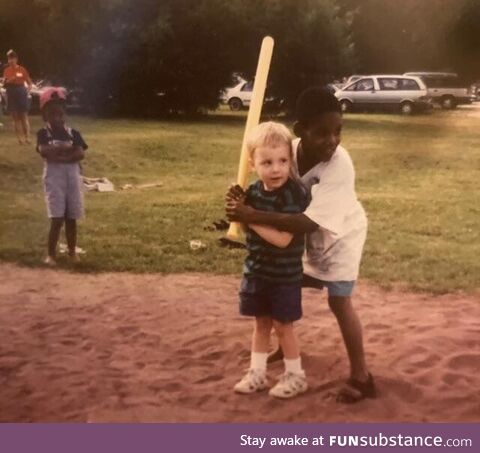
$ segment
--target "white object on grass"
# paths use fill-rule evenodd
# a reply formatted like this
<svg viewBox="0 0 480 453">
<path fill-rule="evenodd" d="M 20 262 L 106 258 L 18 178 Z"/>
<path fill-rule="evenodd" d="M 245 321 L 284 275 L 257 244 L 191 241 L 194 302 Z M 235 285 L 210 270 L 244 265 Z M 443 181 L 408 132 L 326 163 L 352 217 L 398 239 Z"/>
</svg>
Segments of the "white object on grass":
<svg viewBox="0 0 480 453">
<path fill-rule="evenodd" d="M 101 178 L 93 178 L 83 176 L 83 182 L 84 186 L 87 191 L 110 192 L 116 191 L 115 190 L 113 183 L 105 177 Z"/>
<path fill-rule="evenodd" d="M 197 250 L 204 249 L 206 248 L 206 244 L 199 240 L 191 240 L 189 244 L 190 244 L 190 249 L 193 250 Z"/>
<path fill-rule="evenodd" d="M 59 252 L 60 254 L 64 254 L 68 253 L 68 248 L 66 244 L 62 243 L 60 243 L 59 246 Z M 76 254 L 81 255 L 87 254 L 85 253 L 87 252 L 83 249 L 79 247 L 76 247 L 75 250 Z"/>
</svg>

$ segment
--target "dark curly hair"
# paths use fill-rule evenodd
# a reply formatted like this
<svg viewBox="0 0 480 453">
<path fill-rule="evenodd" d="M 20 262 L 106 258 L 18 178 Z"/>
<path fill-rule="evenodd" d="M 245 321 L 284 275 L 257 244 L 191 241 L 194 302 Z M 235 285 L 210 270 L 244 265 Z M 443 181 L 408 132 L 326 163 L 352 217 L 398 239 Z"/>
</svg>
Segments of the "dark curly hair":
<svg viewBox="0 0 480 453">
<path fill-rule="evenodd" d="M 296 105 L 296 119 L 301 123 L 306 124 L 314 118 L 319 115 L 326 113 L 334 112 L 341 113 L 341 107 L 339 102 L 335 96 L 328 89 L 321 87 L 312 87 L 303 91 L 298 97 Z"/>
</svg>

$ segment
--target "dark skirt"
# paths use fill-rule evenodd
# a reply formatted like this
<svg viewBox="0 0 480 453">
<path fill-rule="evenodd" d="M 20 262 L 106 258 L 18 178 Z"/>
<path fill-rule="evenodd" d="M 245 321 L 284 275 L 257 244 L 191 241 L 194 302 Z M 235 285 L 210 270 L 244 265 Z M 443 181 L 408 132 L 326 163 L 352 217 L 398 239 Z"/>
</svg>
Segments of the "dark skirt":
<svg viewBox="0 0 480 453">
<path fill-rule="evenodd" d="M 7 103 L 7 111 L 11 113 L 27 113 L 29 109 L 28 94 L 27 90 L 25 86 L 15 85 L 6 85 Z"/>
</svg>

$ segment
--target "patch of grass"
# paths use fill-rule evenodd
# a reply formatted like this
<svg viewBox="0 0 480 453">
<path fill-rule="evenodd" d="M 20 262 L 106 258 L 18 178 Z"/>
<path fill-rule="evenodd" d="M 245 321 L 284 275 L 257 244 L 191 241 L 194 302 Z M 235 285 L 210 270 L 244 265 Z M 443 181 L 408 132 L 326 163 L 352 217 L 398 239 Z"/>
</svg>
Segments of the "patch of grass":
<svg viewBox="0 0 480 453">
<path fill-rule="evenodd" d="M 81 117 L 71 117 L 70 124 L 80 130 L 90 146 L 83 168 L 86 176 L 106 176 L 117 185 L 161 182 L 164 186 L 148 189 L 86 194 L 87 218 L 80 224 L 79 245 L 88 251 L 77 271 L 185 272 L 241 273 L 243 252 L 219 247 L 217 240 L 222 233 L 206 231 L 205 227 L 223 216 L 223 196 L 226 188 L 235 178 L 245 118 L 245 113 L 232 115 L 222 112 L 199 121 L 164 121 L 100 120 Z M 374 114 L 346 115 L 343 143 L 352 155 L 357 171 L 357 192 L 369 215 L 369 231 L 362 267 L 362 276 L 387 287 L 396 282 L 406 283 L 412 289 L 440 292 L 477 289 L 480 264 L 480 154 L 479 109 L 459 109 L 455 111 L 408 117 Z M 18 146 L 11 132 L 4 129 L 0 134 L 0 259 L 33 266 L 38 266 L 45 251 L 48 227 L 42 193 L 42 161 L 32 147 Z M 206 245 L 205 249 L 192 251 L 188 245 L 191 239 L 201 239 Z M 34 131 L 40 127 L 39 117 L 32 119 Z"/>
</svg>

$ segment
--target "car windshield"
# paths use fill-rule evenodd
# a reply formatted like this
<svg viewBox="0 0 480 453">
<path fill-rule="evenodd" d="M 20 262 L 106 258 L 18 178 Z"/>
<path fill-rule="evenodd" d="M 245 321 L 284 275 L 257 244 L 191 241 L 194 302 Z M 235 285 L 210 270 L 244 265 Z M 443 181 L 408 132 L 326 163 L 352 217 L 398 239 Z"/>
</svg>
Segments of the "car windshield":
<svg viewBox="0 0 480 453">
<path fill-rule="evenodd" d="M 253 89 L 253 81 L 248 81 L 250 82 L 245 83 L 241 89 L 241 91 L 252 91 Z"/>
<path fill-rule="evenodd" d="M 373 79 L 363 79 L 361 80 L 355 84 L 355 90 L 358 91 L 370 91 L 374 89 L 374 84 Z"/>
</svg>

